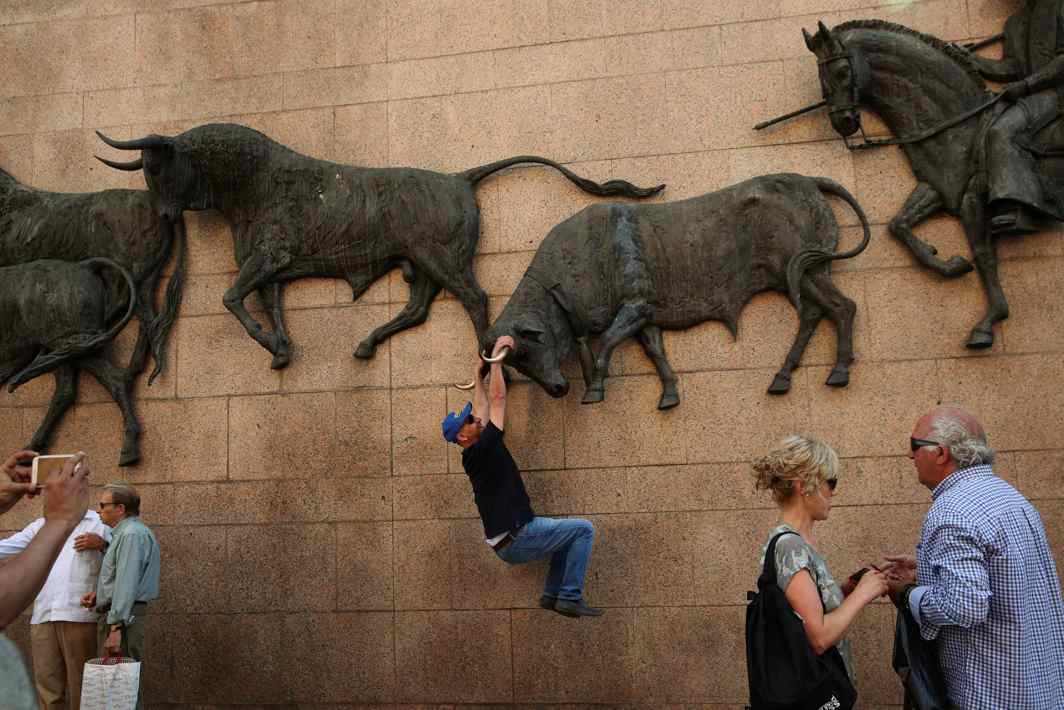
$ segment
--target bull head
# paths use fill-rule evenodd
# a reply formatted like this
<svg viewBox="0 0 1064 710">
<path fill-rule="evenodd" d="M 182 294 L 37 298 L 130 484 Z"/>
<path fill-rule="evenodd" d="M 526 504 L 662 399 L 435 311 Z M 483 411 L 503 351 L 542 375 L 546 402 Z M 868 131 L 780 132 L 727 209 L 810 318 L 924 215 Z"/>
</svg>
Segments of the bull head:
<svg viewBox="0 0 1064 710">
<path fill-rule="evenodd" d="M 96 156 L 103 164 L 118 170 L 129 171 L 143 170 L 145 180 L 155 202 L 157 212 L 164 218 L 177 219 L 185 209 L 207 209 L 211 207 L 207 199 L 207 193 L 186 155 L 178 149 L 173 138 L 155 135 L 127 141 L 112 139 L 97 130 L 97 134 L 107 145 L 120 150 L 141 150 L 141 158 L 126 162 L 114 161 Z"/>
</svg>

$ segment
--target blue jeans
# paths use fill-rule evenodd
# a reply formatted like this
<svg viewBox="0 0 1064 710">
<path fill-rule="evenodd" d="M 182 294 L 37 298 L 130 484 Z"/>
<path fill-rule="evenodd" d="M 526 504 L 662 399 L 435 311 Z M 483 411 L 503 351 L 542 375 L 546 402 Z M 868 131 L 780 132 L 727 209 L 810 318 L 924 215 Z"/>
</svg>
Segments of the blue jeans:
<svg viewBox="0 0 1064 710">
<path fill-rule="evenodd" d="M 584 580 L 594 538 L 594 528 L 590 522 L 577 518 L 556 519 L 537 516 L 522 528 L 509 545 L 496 553 L 501 559 L 509 564 L 522 564 L 550 556 L 551 560 L 544 591 L 545 595 L 573 601 L 581 599 Z"/>
</svg>

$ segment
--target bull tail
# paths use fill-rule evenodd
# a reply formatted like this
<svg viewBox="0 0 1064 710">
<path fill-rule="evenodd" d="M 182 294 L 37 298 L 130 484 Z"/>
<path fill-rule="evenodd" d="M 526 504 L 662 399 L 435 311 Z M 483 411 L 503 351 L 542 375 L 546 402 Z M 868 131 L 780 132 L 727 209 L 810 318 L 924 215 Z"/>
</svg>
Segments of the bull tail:
<svg viewBox="0 0 1064 710">
<path fill-rule="evenodd" d="M 852 258 L 864 251 L 870 241 L 871 235 L 869 222 L 862 208 L 850 192 L 840 184 L 828 178 L 816 177 L 811 178 L 822 193 L 830 194 L 840 198 L 849 204 L 861 222 L 863 230 L 863 238 L 860 244 L 846 252 L 833 252 L 822 249 L 808 249 L 799 251 L 789 262 L 787 268 L 787 282 L 789 296 L 796 309 L 800 309 L 800 289 L 801 281 L 807 271 L 820 264 L 836 260 Z"/>
<path fill-rule="evenodd" d="M 171 224 L 175 245 L 178 251 L 177 260 L 166 289 L 163 309 L 153 320 L 149 326 L 148 337 L 152 350 L 152 355 L 155 365 L 148 381 L 149 387 L 165 369 L 168 336 L 176 318 L 177 311 L 181 301 L 185 277 L 187 253 L 187 232 L 183 216 L 178 216 Z"/>
<path fill-rule="evenodd" d="M 129 288 L 129 303 L 126 313 L 110 328 L 102 333 L 84 333 L 71 337 L 64 346 L 46 353 L 41 353 L 24 369 L 12 378 L 7 389 L 12 393 L 23 384 L 58 367 L 68 360 L 73 359 L 98 349 L 118 335 L 134 314 L 137 295 L 136 286 L 130 273 L 120 265 L 109 259 L 98 257 L 84 260 L 79 264 L 90 266 L 100 265 L 112 268 L 121 274 Z"/>
<path fill-rule="evenodd" d="M 536 156 L 525 155 L 513 157 L 470 169 L 458 174 L 475 186 L 481 180 L 498 171 L 520 163 L 532 163 L 546 165 L 557 170 L 582 190 L 588 193 L 599 196 L 622 196 L 632 198 L 646 198 L 657 194 L 665 188 L 664 184 L 649 188 L 641 188 L 623 180 L 611 180 L 601 184 L 577 175 L 565 167 L 551 160 Z"/>
</svg>

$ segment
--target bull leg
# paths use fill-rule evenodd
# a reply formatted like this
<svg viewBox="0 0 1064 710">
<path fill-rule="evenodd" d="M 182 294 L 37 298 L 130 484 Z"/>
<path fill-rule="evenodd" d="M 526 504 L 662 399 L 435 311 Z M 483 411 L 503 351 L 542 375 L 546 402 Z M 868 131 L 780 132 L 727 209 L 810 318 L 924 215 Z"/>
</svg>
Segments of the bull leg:
<svg viewBox="0 0 1064 710">
<path fill-rule="evenodd" d="M 986 209 L 983 196 L 970 188 L 962 199 L 961 216 L 965 231 L 988 302 L 988 309 L 986 315 L 972 330 L 966 346 L 973 349 L 988 348 L 993 344 L 994 339 L 993 328 L 994 324 L 1008 317 L 1010 309 L 999 281 L 997 256 L 992 236 L 987 226 Z"/>
<path fill-rule="evenodd" d="M 423 271 L 440 287 L 447 290 L 457 298 L 467 312 L 473 324 L 480 347 L 487 346 L 485 338 L 490 325 L 488 318 L 488 297 L 476 280 L 470 263 L 461 270 L 449 268 L 454 259 L 449 252 L 442 248 L 437 248 L 424 260 L 419 260 L 416 266 L 416 271 Z"/>
<path fill-rule="evenodd" d="M 410 289 L 410 296 L 407 305 L 390 321 L 374 330 L 368 337 L 361 342 L 355 352 L 355 358 L 368 359 L 373 357 L 377 345 L 398 331 L 423 323 L 427 319 L 430 307 L 432 302 L 440 291 L 440 286 L 419 270 L 415 270 L 413 282 Z"/>
<path fill-rule="evenodd" d="M 586 404 L 601 402 L 604 398 L 604 380 L 608 372 L 610 359 L 613 351 L 623 340 L 636 334 L 648 325 L 649 309 L 645 301 L 624 303 L 609 327 L 601 337 L 599 351 L 595 364 L 592 382 L 588 384 L 582 403 Z"/>
<path fill-rule="evenodd" d="M 139 439 L 142 430 L 136 417 L 125 371 L 101 356 L 93 356 L 81 359 L 78 363 L 79 367 L 90 373 L 110 394 L 122 413 L 124 429 L 124 438 L 119 462 L 119 466 L 129 466 L 140 460 Z"/>
<path fill-rule="evenodd" d="M 807 275 L 803 284 L 803 293 L 807 293 L 815 305 L 823 309 L 836 326 L 837 336 L 837 348 L 836 363 L 825 383 L 831 387 L 845 387 L 849 381 L 849 369 L 854 359 L 853 346 L 853 325 L 856 312 L 856 303 L 840 292 L 831 280 L 827 265 Z"/>
<path fill-rule="evenodd" d="M 47 450 L 54 429 L 67 411 L 75 402 L 77 390 L 77 372 L 73 365 L 63 364 L 54 371 L 55 383 L 55 390 L 47 412 L 32 438 L 27 448 L 42 453 Z"/>
<path fill-rule="evenodd" d="M 271 365 L 272 370 L 282 369 L 290 363 L 290 341 L 285 328 L 283 308 L 283 284 L 276 282 L 272 284 L 262 287 L 257 290 L 260 301 L 266 313 L 267 319 L 271 321 L 277 347 Z"/>
<path fill-rule="evenodd" d="M 274 256 L 269 259 L 260 252 L 256 252 L 243 263 L 234 284 L 226 291 L 223 300 L 225 306 L 240 322 L 251 337 L 272 354 L 276 355 L 279 348 L 275 334 L 264 332 L 263 328 L 247 311 L 244 301 L 250 293 L 269 284 L 277 273 L 291 260 L 285 256 Z"/>
<path fill-rule="evenodd" d="M 132 388 L 136 379 L 146 368 L 151 344 L 150 329 L 156 315 L 153 305 L 155 287 L 158 279 L 154 275 L 138 286 L 136 313 L 138 321 L 138 334 L 134 349 L 126 369 L 127 385 Z"/>
<path fill-rule="evenodd" d="M 802 305 L 799 311 L 799 329 L 794 342 L 781 369 L 776 375 L 768 390 L 768 394 L 784 394 L 790 391 L 791 383 L 791 375 L 800 363 L 801 358 L 810 340 L 823 316 L 823 309 L 809 298 L 802 300 Z"/>
<path fill-rule="evenodd" d="M 945 277 L 956 277 L 970 272 L 973 268 L 969 261 L 959 256 L 953 256 L 946 262 L 937 257 L 937 249 L 915 235 L 912 230 L 918 224 L 941 210 L 943 206 L 942 198 L 929 184 L 921 182 L 908 197 L 902 209 L 889 223 L 889 232 L 897 239 L 904 243 L 917 260 L 925 267 Z"/>
<path fill-rule="evenodd" d="M 663 389 L 658 406 L 658 410 L 665 410 L 676 406 L 680 403 L 677 391 L 677 378 L 666 357 L 664 347 L 661 327 L 651 325 L 645 327 L 635 334 L 647 355 L 653 362 L 662 382 Z"/>
</svg>

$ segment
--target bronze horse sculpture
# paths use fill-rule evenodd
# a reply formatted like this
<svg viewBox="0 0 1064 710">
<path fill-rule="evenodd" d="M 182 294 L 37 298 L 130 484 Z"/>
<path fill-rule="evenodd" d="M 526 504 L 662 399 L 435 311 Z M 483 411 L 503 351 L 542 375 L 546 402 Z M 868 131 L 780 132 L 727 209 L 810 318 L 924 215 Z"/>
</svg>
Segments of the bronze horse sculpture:
<svg viewBox="0 0 1064 710">
<path fill-rule="evenodd" d="M 972 264 L 962 256 L 940 259 L 935 248 L 914 234 L 914 227 L 942 210 L 961 219 L 974 262 L 988 299 L 987 313 L 972 329 L 966 346 L 981 349 L 993 345 L 993 325 L 1008 317 L 1008 305 L 998 277 L 998 260 L 989 221 L 985 147 L 986 134 L 1007 104 L 1006 95 L 989 93 L 972 55 L 965 49 L 899 25 L 879 20 L 863 20 L 844 23 L 830 30 L 821 22 L 815 36 L 804 31 L 807 47 L 816 55 L 823 94 L 833 128 L 844 138 L 851 149 L 899 144 L 919 182 L 888 226 L 892 235 L 903 243 L 923 266 L 945 277 L 956 277 L 972 271 Z M 861 130 L 861 106 L 875 110 L 898 139 L 851 144 L 848 138 Z M 1052 150 L 1041 153 L 1052 158 Z"/>
</svg>

